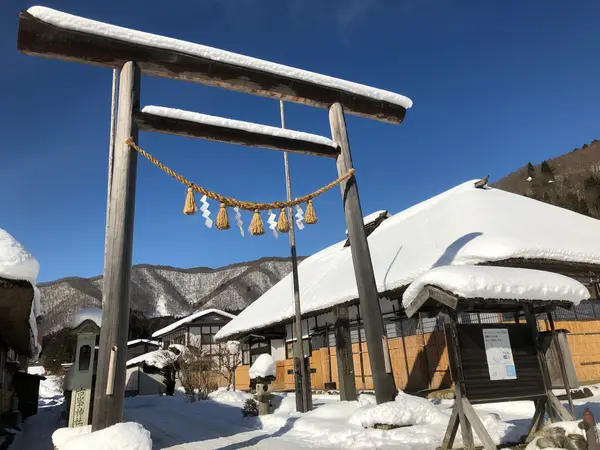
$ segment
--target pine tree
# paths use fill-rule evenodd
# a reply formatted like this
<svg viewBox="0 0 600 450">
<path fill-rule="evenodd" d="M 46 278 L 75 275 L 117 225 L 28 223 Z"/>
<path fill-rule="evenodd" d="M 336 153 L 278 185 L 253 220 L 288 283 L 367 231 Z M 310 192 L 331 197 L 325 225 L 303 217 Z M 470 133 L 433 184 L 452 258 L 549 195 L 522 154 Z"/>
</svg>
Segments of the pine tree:
<svg viewBox="0 0 600 450">
<path fill-rule="evenodd" d="M 553 173 L 553 172 L 548 163 L 545 159 L 541 164 L 541 172 L 548 175 L 552 175 Z"/>
<path fill-rule="evenodd" d="M 527 168 L 527 173 L 528 177 L 534 178 L 535 174 L 535 168 L 530 161 L 529 163 L 528 161 Z"/>
</svg>

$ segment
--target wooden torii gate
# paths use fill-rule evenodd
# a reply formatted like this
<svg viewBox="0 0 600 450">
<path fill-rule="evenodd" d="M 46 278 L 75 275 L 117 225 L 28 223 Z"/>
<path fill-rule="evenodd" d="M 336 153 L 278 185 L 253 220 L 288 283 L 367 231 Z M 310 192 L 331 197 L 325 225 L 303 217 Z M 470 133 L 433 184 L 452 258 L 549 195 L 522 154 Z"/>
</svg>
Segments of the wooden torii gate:
<svg viewBox="0 0 600 450">
<path fill-rule="evenodd" d="M 137 157 L 137 153 L 125 143 L 130 136 L 137 143 L 139 130 L 151 131 L 336 158 L 338 174 L 343 175 L 353 168 L 344 112 L 394 124 L 401 123 L 413 102 L 401 95 L 216 49 L 110 25 L 40 7 L 33 7 L 19 14 L 18 48 L 21 53 L 120 69 L 118 109 L 111 191 L 108 207 L 103 302 L 103 328 L 101 334 L 92 427 L 98 430 L 122 421 L 125 381 L 126 346 L 128 331 Z M 253 132 L 153 115 L 140 110 L 140 74 L 184 80 L 328 109 L 332 136 L 338 147 L 334 148 L 308 140 L 269 136 Z M 364 226 L 356 178 L 352 176 L 341 184 L 341 188 L 353 263 L 364 324 L 377 402 L 391 401 L 395 398 L 396 389 L 387 350 L 378 294 Z M 347 308 L 336 308 L 336 346 L 342 401 L 356 397 Z"/>
</svg>

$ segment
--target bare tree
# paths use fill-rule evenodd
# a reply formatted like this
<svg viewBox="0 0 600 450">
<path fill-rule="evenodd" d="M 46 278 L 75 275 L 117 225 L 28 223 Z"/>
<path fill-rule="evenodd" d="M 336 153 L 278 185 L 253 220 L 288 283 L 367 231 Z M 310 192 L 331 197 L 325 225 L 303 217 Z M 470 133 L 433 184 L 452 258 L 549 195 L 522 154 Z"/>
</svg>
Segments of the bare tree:
<svg viewBox="0 0 600 450">
<path fill-rule="evenodd" d="M 237 368 L 242 362 L 241 358 L 240 345 L 239 341 L 229 341 L 224 345 L 219 345 L 218 358 L 218 364 L 221 374 L 227 382 L 227 390 L 234 389 L 235 391 L 235 373 Z"/>
</svg>

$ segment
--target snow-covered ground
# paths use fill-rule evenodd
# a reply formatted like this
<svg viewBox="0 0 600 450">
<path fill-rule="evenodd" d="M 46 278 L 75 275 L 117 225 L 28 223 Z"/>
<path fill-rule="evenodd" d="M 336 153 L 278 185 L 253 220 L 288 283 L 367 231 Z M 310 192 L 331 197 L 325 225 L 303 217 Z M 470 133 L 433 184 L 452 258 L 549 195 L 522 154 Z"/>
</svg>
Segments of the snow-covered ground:
<svg viewBox="0 0 600 450">
<path fill-rule="evenodd" d="M 151 433 L 154 449 L 185 450 L 215 449 L 230 450 L 245 448 L 266 449 L 299 449 L 314 448 L 327 449 L 360 448 L 433 450 L 440 444 L 446 427 L 453 401 L 445 400 L 428 401 L 400 396 L 392 409 L 378 417 L 372 395 L 361 395 L 358 402 L 340 402 L 337 395 L 317 395 L 313 397 L 314 409 L 307 414 L 295 413 L 295 398 L 293 394 L 276 395 L 273 401 L 274 414 L 260 417 L 243 417 L 241 410 L 245 400 L 253 396 L 246 393 L 221 390 L 209 395 L 208 400 L 191 403 L 183 395 L 177 394 L 173 397 L 157 396 L 142 396 L 126 399 L 124 421 L 136 422 Z M 58 380 L 51 377 L 44 382 L 38 415 L 29 419 L 9 450 L 52 450 L 51 434 L 64 424 L 60 422 L 61 400 Z M 533 401 L 514 402 L 479 405 L 475 408 L 495 442 L 514 442 L 525 434 L 534 411 Z M 390 430 L 364 429 L 360 423 L 376 422 L 387 415 L 389 419 L 419 424 Z M 575 401 L 577 417 L 582 418 L 584 406 L 590 408 L 596 417 L 600 417 L 600 395 Z M 461 446 L 460 432 L 455 445 Z M 402 406 L 411 403 L 410 412 Z"/>
</svg>

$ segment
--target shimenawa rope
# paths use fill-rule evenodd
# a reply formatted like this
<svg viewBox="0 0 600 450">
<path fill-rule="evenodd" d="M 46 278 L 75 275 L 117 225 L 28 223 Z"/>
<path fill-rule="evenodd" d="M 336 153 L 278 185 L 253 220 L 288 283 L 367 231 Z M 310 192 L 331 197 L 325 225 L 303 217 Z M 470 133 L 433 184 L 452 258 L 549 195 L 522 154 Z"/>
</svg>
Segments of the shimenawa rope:
<svg viewBox="0 0 600 450">
<path fill-rule="evenodd" d="M 259 211 L 275 209 L 281 209 L 281 215 L 285 214 L 285 208 L 307 203 L 305 218 L 305 224 L 315 224 L 317 220 L 312 200 L 346 180 L 355 174 L 355 170 L 351 169 L 339 178 L 309 194 L 290 201 L 278 201 L 270 203 L 264 203 L 244 201 L 222 195 L 204 188 L 192 182 L 163 164 L 136 144 L 130 136 L 125 143 L 147 159 L 158 168 L 188 187 L 184 213 L 190 215 L 194 214 L 198 211 L 194 196 L 194 191 L 221 203 L 216 224 L 217 228 L 222 229 L 230 228 L 226 207 L 237 207 L 241 209 L 254 212 L 250 228 L 251 234 L 257 235 L 264 234 L 264 226 L 260 217 Z M 278 223 L 279 232 L 289 232 L 289 225 L 286 217 L 280 217 Z"/>
</svg>

